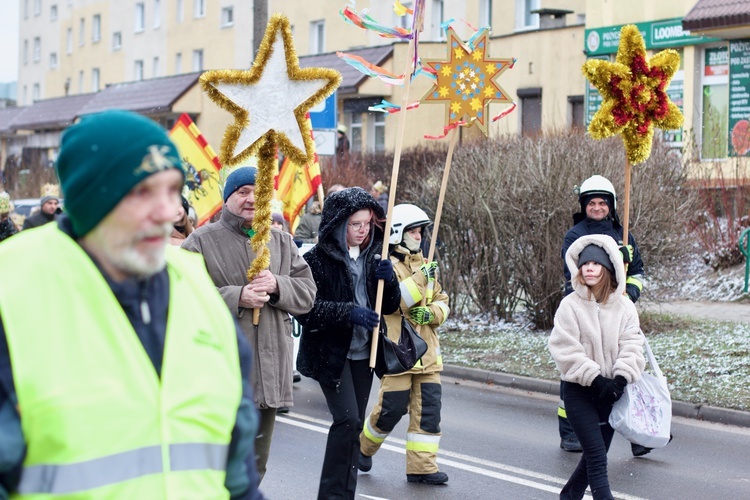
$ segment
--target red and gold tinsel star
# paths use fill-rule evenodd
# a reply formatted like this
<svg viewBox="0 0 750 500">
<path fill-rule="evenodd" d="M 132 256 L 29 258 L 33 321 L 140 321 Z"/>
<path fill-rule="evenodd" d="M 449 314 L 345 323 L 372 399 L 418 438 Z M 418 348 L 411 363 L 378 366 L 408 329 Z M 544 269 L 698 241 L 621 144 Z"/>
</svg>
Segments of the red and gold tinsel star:
<svg viewBox="0 0 750 500">
<path fill-rule="evenodd" d="M 475 122 L 485 135 L 487 134 L 488 110 L 490 102 L 509 103 L 513 101 L 495 80 L 513 64 L 513 59 L 490 59 L 487 55 L 489 44 L 487 29 L 473 42 L 473 50 L 465 46 L 450 26 L 446 31 L 448 37 L 446 60 L 428 60 L 422 61 L 433 70 L 436 77 L 435 85 L 422 97 L 421 102 L 436 101 L 446 103 L 446 125 L 464 122 L 470 124 Z"/>
<path fill-rule="evenodd" d="M 603 102 L 589 125 L 588 132 L 596 139 L 603 139 L 621 132 L 629 163 L 634 164 L 643 162 L 650 157 L 654 127 L 665 129 L 679 129 L 683 122 L 683 115 L 666 93 L 672 78 L 679 68 L 680 60 L 679 54 L 672 49 L 660 51 L 648 61 L 643 38 L 635 25 L 626 25 L 621 30 L 616 62 L 594 59 L 587 61 L 582 68 L 584 74 L 603 96 Z"/>
</svg>

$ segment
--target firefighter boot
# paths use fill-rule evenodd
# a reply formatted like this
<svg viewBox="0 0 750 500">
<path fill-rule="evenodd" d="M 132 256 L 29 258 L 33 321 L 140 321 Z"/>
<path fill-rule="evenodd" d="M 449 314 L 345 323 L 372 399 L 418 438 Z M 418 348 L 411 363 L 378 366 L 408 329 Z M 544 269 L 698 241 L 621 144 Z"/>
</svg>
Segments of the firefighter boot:
<svg viewBox="0 0 750 500">
<path fill-rule="evenodd" d="M 407 474 L 407 481 L 411 483 L 422 483 L 432 485 L 440 485 L 445 484 L 448 480 L 448 476 L 446 473 L 438 471 L 438 472 L 427 474 Z"/>
</svg>

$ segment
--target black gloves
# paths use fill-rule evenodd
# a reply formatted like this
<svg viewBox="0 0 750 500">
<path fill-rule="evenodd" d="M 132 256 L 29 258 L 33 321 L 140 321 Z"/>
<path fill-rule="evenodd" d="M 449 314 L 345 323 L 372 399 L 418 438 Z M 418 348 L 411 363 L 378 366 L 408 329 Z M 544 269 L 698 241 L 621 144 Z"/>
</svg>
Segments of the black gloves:
<svg viewBox="0 0 750 500">
<path fill-rule="evenodd" d="M 375 278 L 379 280 L 383 280 L 387 282 L 391 280 L 393 276 L 393 265 L 390 259 L 382 259 L 379 263 L 375 271 Z"/>
<path fill-rule="evenodd" d="M 351 310 L 350 317 L 352 324 L 362 326 L 368 329 L 374 329 L 379 323 L 379 317 L 378 313 L 370 309 L 362 307 L 355 307 Z"/>
<path fill-rule="evenodd" d="M 597 395 L 599 400 L 607 404 L 614 404 L 622 395 L 627 382 L 625 378 L 619 375 L 612 379 L 598 375 L 592 383 L 592 387 Z"/>
</svg>

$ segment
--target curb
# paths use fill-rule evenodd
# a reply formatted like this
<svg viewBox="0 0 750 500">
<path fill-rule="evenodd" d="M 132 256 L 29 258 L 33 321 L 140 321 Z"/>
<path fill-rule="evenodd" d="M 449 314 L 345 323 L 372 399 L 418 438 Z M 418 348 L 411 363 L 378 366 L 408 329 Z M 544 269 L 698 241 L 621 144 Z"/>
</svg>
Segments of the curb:
<svg viewBox="0 0 750 500">
<path fill-rule="evenodd" d="M 443 368 L 443 374 L 450 377 L 517 389 L 559 396 L 560 381 L 552 381 L 486 370 L 446 364 Z M 716 407 L 706 405 L 672 401 L 672 415 L 710 422 L 743 427 L 750 427 L 750 412 Z"/>
</svg>

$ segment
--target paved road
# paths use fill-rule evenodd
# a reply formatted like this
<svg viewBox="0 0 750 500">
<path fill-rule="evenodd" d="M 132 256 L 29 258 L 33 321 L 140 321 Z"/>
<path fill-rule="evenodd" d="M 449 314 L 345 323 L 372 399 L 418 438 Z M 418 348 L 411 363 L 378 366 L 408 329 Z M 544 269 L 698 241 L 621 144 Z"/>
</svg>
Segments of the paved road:
<svg viewBox="0 0 750 500">
<path fill-rule="evenodd" d="M 750 322 L 750 302 L 703 302 L 685 301 L 663 302 L 651 302 L 639 301 L 637 305 L 640 310 L 653 311 L 667 313 L 675 315 L 712 319 L 727 321 Z"/>
<path fill-rule="evenodd" d="M 444 377 L 442 437 L 439 467 L 450 475 L 450 481 L 443 488 L 406 483 L 404 450 L 405 424 L 403 420 L 377 455 L 371 473 L 360 474 L 356 500 L 394 499 L 443 500 L 488 499 L 554 499 L 581 456 L 559 450 L 556 413 L 556 397 Z M 674 442 L 642 458 L 632 458 L 628 442 L 616 436 L 609 454 L 610 480 L 617 499 L 666 499 L 747 498 L 750 481 L 750 429 L 702 422 L 677 417 L 673 422 Z M 330 418 L 320 389 L 315 382 L 306 378 L 294 388 L 295 406 L 289 414 L 277 420 L 268 471 L 261 488 L 270 499 L 315 499 Z M 373 397 L 378 386 L 377 381 L 373 385 Z"/>
</svg>

